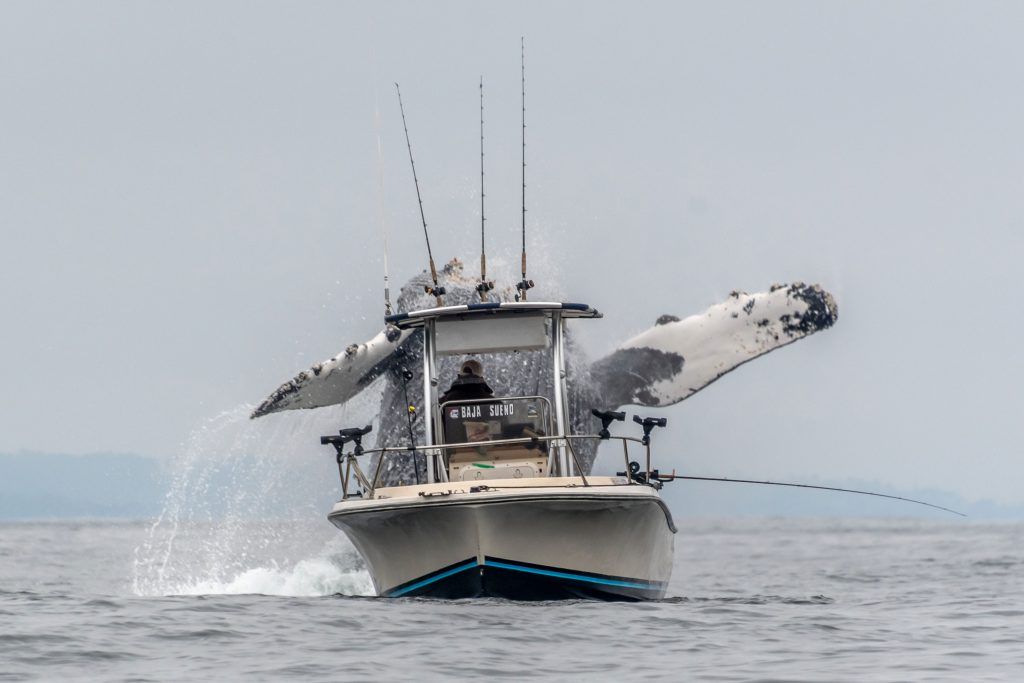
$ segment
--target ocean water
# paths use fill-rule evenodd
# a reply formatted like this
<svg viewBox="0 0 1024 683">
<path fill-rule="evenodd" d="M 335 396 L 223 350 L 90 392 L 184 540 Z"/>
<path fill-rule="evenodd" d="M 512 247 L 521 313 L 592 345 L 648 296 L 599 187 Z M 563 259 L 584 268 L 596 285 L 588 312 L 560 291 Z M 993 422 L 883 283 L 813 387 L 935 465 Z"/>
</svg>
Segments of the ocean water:
<svg viewBox="0 0 1024 683">
<path fill-rule="evenodd" d="M 0 680 L 383 680 L 502 679 L 579 680 L 840 681 L 1024 681 L 1024 524 L 890 519 L 679 519 L 674 573 L 667 600 L 651 603 L 570 602 L 525 604 L 491 600 L 444 601 L 370 598 L 371 583 L 352 547 L 319 515 L 296 522 L 171 525 L 151 522 L 69 521 L 0 523 Z"/>
</svg>

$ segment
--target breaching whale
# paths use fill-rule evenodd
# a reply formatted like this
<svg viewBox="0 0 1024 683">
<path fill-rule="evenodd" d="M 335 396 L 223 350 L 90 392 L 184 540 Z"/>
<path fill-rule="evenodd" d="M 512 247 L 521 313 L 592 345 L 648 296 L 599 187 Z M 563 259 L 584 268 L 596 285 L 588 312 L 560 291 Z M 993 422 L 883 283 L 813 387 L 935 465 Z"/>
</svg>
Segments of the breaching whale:
<svg viewBox="0 0 1024 683">
<path fill-rule="evenodd" d="M 568 409 L 571 433 L 593 433 L 592 409 L 613 410 L 625 405 L 668 406 L 686 399 L 748 361 L 834 325 L 839 315 L 833 296 L 819 286 L 797 283 L 773 285 L 767 292 L 751 294 L 734 290 L 725 301 L 687 318 L 663 314 L 651 328 L 626 341 L 604 357 L 588 365 L 571 338 L 567 338 L 568 357 L 576 361 L 567 370 L 571 376 Z M 376 447 L 409 445 L 410 438 L 409 405 L 420 407 L 423 401 L 422 330 L 404 331 L 388 326 L 365 343 L 350 345 L 340 353 L 285 382 L 252 412 L 252 419 L 285 410 L 307 409 L 342 404 L 377 382 L 383 382 Z M 552 380 L 546 351 L 534 351 L 483 359 L 488 382 L 497 395 L 550 395 Z M 447 306 L 478 302 L 475 280 L 464 276 L 461 262 L 455 258 L 439 272 Z M 401 287 L 397 310 L 408 311 L 432 307 L 434 300 L 424 289 L 433 282 L 424 270 Z M 380 476 L 389 485 L 414 481 L 413 456 L 388 458 Z M 438 379 L 442 392 L 455 377 L 461 358 L 449 356 L 439 359 Z M 577 451 L 585 472 L 589 473 L 597 452 L 597 441 L 586 440 Z M 512 301 L 515 293 L 512 288 L 491 290 L 490 300 Z M 417 445 L 424 441 L 422 420 L 413 419 L 412 434 Z"/>
</svg>

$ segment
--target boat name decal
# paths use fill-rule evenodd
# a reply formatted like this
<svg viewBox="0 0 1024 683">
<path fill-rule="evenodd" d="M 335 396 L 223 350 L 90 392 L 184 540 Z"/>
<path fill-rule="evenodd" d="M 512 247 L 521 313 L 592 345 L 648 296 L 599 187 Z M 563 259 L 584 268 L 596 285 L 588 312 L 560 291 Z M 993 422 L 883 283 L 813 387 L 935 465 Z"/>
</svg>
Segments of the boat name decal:
<svg viewBox="0 0 1024 683">
<path fill-rule="evenodd" d="M 507 403 L 479 404 L 471 404 L 449 408 L 449 418 L 454 419 L 479 418 L 484 416 L 484 407 L 488 417 L 506 417 L 515 415 L 515 404 L 511 402 Z"/>
</svg>

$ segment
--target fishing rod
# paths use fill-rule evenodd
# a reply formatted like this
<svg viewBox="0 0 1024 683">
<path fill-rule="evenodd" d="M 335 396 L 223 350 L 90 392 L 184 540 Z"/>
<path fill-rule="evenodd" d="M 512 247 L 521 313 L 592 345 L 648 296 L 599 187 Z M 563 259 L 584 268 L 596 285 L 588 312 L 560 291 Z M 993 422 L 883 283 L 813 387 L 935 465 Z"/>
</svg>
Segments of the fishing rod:
<svg viewBox="0 0 1024 683">
<path fill-rule="evenodd" d="M 964 513 L 944 507 L 923 501 L 904 497 L 867 491 L 807 484 L 738 479 L 681 475 L 661 475 L 660 481 L 670 481 L 680 479 L 687 480 L 753 484 L 792 487 L 850 493 L 898 500 L 925 506 L 962 516 L 967 517 Z"/>
<path fill-rule="evenodd" d="M 480 282 L 475 286 L 482 302 L 488 301 L 487 292 L 494 288 L 494 281 L 488 281 L 486 277 L 485 227 L 485 221 L 484 200 L 485 196 L 484 185 L 484 117 L 483 78 L 481 75 L 480 80 L 480 182 L 481 224 L 481 249 L 480 272 Z"/>
<path fill-rule="evenodd" d="M 382 236 L 385 316 L 390 316 L 393 312 L 390 291 L 389 258 L 389 238 L 385 207 L 384 155 L 383 150 L 380 101 L 378 83 L 380 72 L 376 49 L 377 41 L 373 40 L 371 46 L 371 56 L 375 71 L 373 94 L 374 98 L 374 124 L 377 147 L 377 212 L 378 224 Z M 371 28 L 371 34 L 376 34 L 376 28 L 374 24 Z"/>
<path fill-rule="evenodd" d="M 521 280 L 516 286 L 517 292 L 516 301 L 527 301 L 527 290 L 534 286 L 534 282 L 526 278 L 527 268 L 526 241 L 526 161 L 525 156 L 526 144 L 525 137 L 526 133 L 525 114 L 525 39 L 521 36 L 521 134 L 522 138 L 521 147 L 522 198 L 521 227 L 522 240 L 521 263 Z"/>
<path fill-rule="evenodd" d="M 383 250 L 384 286 L 385 315 L 389 316 L 393 312 L 390 294 L 388 252 L 389 252 L 388 233 L 384 208 L 384 161 L 381 128 L 379 101 L 375 90 L 375 125 L 377 141 L 378 185 L 377 209 L 379 226 L 382 234 Z"/>
<path fill-rule="evenodd" d="M 396 81 L 395 85 L 400 107 L 401 114 L 414 181 L 421 219 L 424 231 L 433 286 L 428 285 L 423 288 L 425 292 L 435 297 L 437 306 L 443 306 L 443 297 L 446 288 L 439 286 L 436 268 L 431 249 L 427 224 L 425 217 L 421 195 L 412 151 L 399 85 Z"/>
</svg>

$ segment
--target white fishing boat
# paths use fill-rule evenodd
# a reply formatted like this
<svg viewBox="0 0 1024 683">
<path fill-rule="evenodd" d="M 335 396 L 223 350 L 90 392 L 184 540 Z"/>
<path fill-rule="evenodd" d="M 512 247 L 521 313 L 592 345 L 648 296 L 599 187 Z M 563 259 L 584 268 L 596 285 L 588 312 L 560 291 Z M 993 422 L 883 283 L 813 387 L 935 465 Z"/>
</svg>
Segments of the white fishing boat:
<svg viewBox="0 0 1024 683">
<path fill-rule="evenodd" d="M 607 426 L 625 414 L 597 411 L 602 428 L 589 434 L 569 434 L 564 327 L 569 319 L 600 318 L 601 314 L 587 305 L 538 302 L 494 302 L 428 309 L 391 316 L 387 321 L 400 330 L 423 329 L 423 391 L 422 414 L 427 443 L 395 448 L 363 449 L 360 441 L 370 428 L 344 430 L 320 441 L 336 446 L 344 496 L 330 511 L 329 520 L 345 532 L 364 558 L 379 595 L 454 598 L 490 596 L 525 600 L 586 598 L 638 600 L 663 597 L 671 574 L 675 528 L 670 511 L 658 495 L 662 480 L 670 480 L 650 468 L 650 432 L 665 419 L 642 419 L 636 436 L 610 436 Z M 543 350 L 549 354 L 552 396 L 505 396 L 441 402 L 438 389 L 446 379 L 437 376 L 438 356 L 475 357 Z M 604 476 L 586 475 L 573 447 L 583 441 L 617 441 L 623 454 L 623 471 Z M 410 458 L 422 461 L 423 483 L 382 487 L 380 474 L 388 458 Z M 375 461 L 370 477 L 360 463 Z"/>
</svg>

